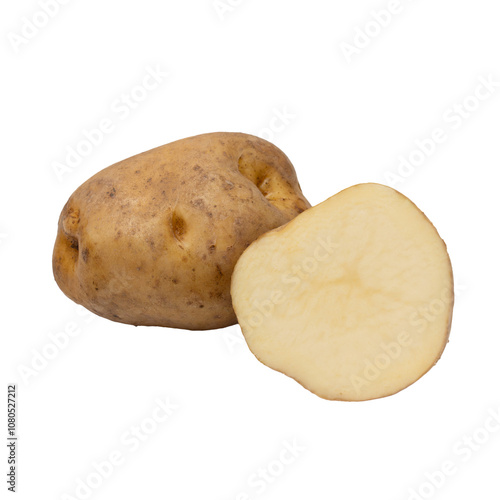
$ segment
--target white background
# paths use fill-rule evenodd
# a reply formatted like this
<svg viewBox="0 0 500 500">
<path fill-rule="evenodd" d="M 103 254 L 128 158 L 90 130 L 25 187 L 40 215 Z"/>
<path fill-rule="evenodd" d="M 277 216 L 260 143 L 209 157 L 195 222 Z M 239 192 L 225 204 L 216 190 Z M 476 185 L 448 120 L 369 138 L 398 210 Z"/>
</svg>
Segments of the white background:
<svg viewBox="0 0 500 500">
<path fill-rule="evenodd" d="M 500 380 L 498 307 L 500 86 L 479 102 L 473 98 L 481 78 L 500 82 L 500 7 L 497 0 L 403 0 L 387 26 L 368 24 L 370 39 L 360 35 L 375 13 L 394 5 L 389 1 L 347 0 L 223 0 L 219 13 L 210 0 L 175 1 L 69 0 L 42 28 L 25 27 L 41 10 L 37 1 L 3 2 L 1 19 L 3 75 L 1 83 L 2 144 L 0 238 L 2 333 L 2 392 L 9 382 L 18 384 L 18 499 L 77 499 L 76 485 L 93 473 L 93 462 L 102 462 L 117 450 L 124 460 L 89 498 L 205 500 L 281 499 L 406 500 L 414 488 L 420 498 L 461 499 L 499 498 L 500 430 L 483 431 L 490 412 L 500 412 Z M 237 131 L 262 135 L 281 147 L 294 163 L 305 194 L 313 205 L 353 184 L 370 181 L 388 183 L 404 156 L 408 159 L 417 141 L 431 137 L 437 127 L 447 136 L 413 171 L 407 168 L 394 186 L 414 201 L 431 219 L 448 245 L 455 273 L 457 297 L 450 342 L 439 364 L 415 385 L 392 397 L 364 403 L 327 402 L 315 396 L 290 379 L 261 365 L 245 347 L 238 326 L 210 333 L 119 325 L 80 311 L 59 290 L 52 277 L 51 256 L 60 210 L 75 188 L 104 167 L 135 154 L 184 137 L 212 131 Z M 106 117 L 115 125 L 78 165 L 58 179 L 53 167 Z M 179 408 L 132 452 L 121 436 L 154 415 L 157 397 L 168 397 Z M 143 100 L 129 113 L 116 102 L 141 83 L 150 67 L 170 72 L 154 90 L 133 92 Z M 44 365 L 39 353 L 51 352 L 51 337 L 76 323 L 80 333 Z M 301 448 L 292 463 L 279 466 L 284 441 Z M 453 462 L 455 473 L 444 479 L 437 472 L 445 461 Z M 273 482 L 256 483 L 255 476 L 271 466 Z M 458 107 L 467 99 L 468 118 L 457 119 Z M 6 405 L 2 403 L 1 436 L 6 434 Z M 349 63 L 345 44 L 359 44 Z M 7 449 L 2 445 L 1 470 L 6 471 Z M 438 487 L 429 484 L 428 474 L 444 483 Z M 20 375 L 35 362 L 36 374 Z M 294 115 L 275 121 L 276 113 Z M 2 479 L 2 497 L 8 486 Z"/>
</svg>

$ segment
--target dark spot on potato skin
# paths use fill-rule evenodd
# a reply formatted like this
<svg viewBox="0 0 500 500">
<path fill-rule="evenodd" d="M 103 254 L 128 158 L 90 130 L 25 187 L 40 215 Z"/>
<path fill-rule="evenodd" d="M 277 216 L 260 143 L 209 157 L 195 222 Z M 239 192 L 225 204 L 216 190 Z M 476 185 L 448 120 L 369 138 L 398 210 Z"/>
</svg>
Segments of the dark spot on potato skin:
<svg viewBox="0 0 500 500">
<path fill-rule="evenodd" d="M 198 171 L 201 170 L 201 167 L 198 165 L 194 166 L 193 169 L 194 171 Z"/>
<path fill-rule="evenodd" d="M 180 242 L 182 241 L 182 237 L 185 235 L 187 228 L 186 222 L 183 217 L 178 214 L 174 211 L 171 218 L 171 227 L 175 238 Z"/>
<path fill-rule="evenodd" d="M 210 253 L 211 253 L 215 252 L 216 248 L 216 245 L 212 243 L 210 245 L 210 241 L 209 244 L 208 249 Z"/>
<path fill-rule="evenodd" d="M 201 209 L 204 208 L 205 205 L 203 199 L 199 198 L 198 199 L 192 200 L 191 203 L 194 207 Z"/>
<path fill-rule="evenodd" d="M 171 283 L 178 284 L 179 283 L 178 279 L 173 278 L 171 281 L 173 282 Z"/>
<path fill-rule="evenodd" d="M 87 263 L 88 262 L 89 254 L 89 250 L 90 249 L 87 248 L 83 249 L 82 253 L 81 253 L 83 261 Z"/>
<path fill-rule="evenodd" d="M 302 213 L 303 212 L 308 208 L 306 207 L 299 206 L 296 204 L 294 204 L 294 207 L 298 214 Z"/>
<path fill-rule="evenodd" d="M 114 187 L 107 193 L 110 198 L 114 198 L 116 195 L 116 190 Z"/>
<path fill-rule="evenodd" d="M 223 273 L 219 265 L 217 263 L 216 268 L 218 275 L 222 277 L 223 275 Z"/>
</svg>

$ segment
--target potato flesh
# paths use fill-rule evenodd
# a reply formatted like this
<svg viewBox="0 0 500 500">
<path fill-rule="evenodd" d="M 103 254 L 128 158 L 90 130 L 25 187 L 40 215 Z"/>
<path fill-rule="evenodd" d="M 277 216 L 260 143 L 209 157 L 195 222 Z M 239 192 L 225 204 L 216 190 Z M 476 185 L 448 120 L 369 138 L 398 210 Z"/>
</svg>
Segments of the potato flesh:
<svg viewBox="0 0 500 500">
<path fill-rule="evenodd" d="M 432 224 L 412 202 L 391 188 L 375 184 L 362 184 L 345 190 L 321 204 L 305 212 L 288 224 L 261 237 L 246 250 L 238 262 L 232 280 L 233 305 L 250 349 L 263 363 L 290 376 L 316 394 L 326 399 L 360 401 L 392 395 L 413 383 L 432 367 L 439 358 L 448 339 L 453 301 L 453 282 L 451 266 L 445 245 Z"/>
</svg>

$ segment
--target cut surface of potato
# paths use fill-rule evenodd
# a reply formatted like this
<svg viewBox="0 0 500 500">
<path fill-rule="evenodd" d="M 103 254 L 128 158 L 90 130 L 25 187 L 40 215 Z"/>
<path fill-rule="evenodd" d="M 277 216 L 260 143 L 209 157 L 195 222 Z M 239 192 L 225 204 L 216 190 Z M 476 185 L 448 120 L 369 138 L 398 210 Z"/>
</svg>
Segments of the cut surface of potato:
<svg viewBox="0 0 500 500">
<path fill-rule="evenodd" d="M 448 340 L 453 304 L 453 275 L 445 244 L 426 216 L 406 197 L 391 188 L 377 184 L 361 184 L 347 189 L 305 212 L 287 224 L 260 237 L 241 256 L 234 271 L 231 290 L 234 308 L 249 348 L 262 363 L 291 377 L 320 397 L 333 400 L 362 401 L 391 395 L 409 386 L 429 370 L 439 359 Z"/>
</svg>

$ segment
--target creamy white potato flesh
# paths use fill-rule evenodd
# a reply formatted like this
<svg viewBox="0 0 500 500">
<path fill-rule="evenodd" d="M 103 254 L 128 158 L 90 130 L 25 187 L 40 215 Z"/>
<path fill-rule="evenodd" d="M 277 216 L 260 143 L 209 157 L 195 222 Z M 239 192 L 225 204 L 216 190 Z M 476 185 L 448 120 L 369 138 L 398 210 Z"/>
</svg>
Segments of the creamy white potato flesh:
<svg viewBox="0 0 500 500">
<path fill-rule="evenodd" d="M 405 388 L 425 374 L 439 359 L 448 340 L 453 306 L 453 275 L 445 244 L 430 221 L 409 199 L 391 188 L 377 184 L 361 184 L 347 189 L 303 213 L 287 224 L 262 236 L 245 251 L 237 263 L 232 279 L 232 298 L 234 308 L 249 348 L 262 363 L 291 377 L 320 397 L 333 400 L 361 401 L 388 396 Z"/>
</svg>

